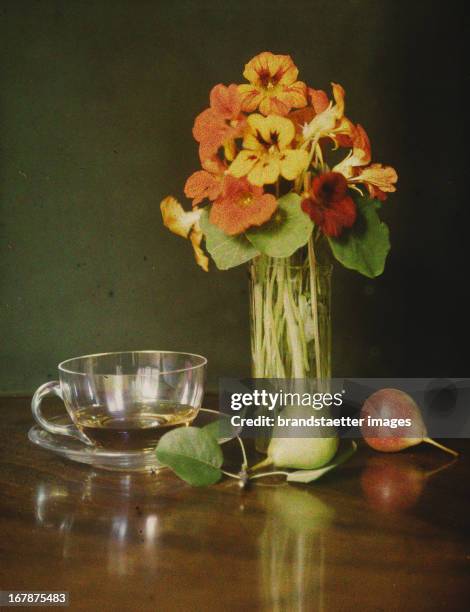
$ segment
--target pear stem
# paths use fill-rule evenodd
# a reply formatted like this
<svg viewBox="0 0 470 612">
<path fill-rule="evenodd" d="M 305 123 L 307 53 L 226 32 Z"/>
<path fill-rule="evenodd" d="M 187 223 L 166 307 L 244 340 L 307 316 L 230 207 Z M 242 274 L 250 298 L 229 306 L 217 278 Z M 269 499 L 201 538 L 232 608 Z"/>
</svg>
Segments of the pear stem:
<svg viewBox="0 0 470 612">
<path fill-rule="evenodd" d="M 423 442 L 425 442 L 434 446 L 454 456 L 454 457 L 458 457 L 458 452 L 445 446 L 430 438 L 426 437 L 427 438 L 423 438 Z"/>
<path fill-rule="evenodd" d="M 243 442 L 239 436 L 237 435 L 236 437 L 240 446 L 243 458 L 242 469 L 242 470 L 246 470 L 248 466 L 248 462 L 245 447 Z"/>
<path fill-rule="evenodd" d="M 288 476 L 290 472 L 280 471 L 273 471 L 271 472 L 267 472 L 255 475 L 250 477 L 250 481 L 251 480 L 264 477 L 278 475 L 283 475 Z"/>
<path fill-rule="evenodd" d="M 252 467 L 249 468 L 249 472 L 252 472 L 261 468 L 270 466 L 274 463 L 270 457 L 267 457 L 267 458 L 256 464 Z"/>
<path fill-rule="evenodd" d="M 232 478 L 239 480 L 241 480 L 241 478 L 240 476 L 230 472 L 226 471 L 222 469 L 221 468 L 221 472 L 225 475 Z"/>
</svg>

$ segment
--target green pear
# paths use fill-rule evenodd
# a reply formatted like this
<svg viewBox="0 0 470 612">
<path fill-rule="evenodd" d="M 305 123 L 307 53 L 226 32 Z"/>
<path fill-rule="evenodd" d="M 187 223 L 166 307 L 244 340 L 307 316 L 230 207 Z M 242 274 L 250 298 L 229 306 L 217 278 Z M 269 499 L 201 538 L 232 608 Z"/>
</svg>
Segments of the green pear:
<svg viewBox="0 0 470 612">
<path fill-rule="evenodd" d="M 335 430 L 331 428 L 308 427 L 309 437 L 298 437 L 299 427 L 293 426 L 286 431 L 285 427 L 281 428 L 276 425 L 267 451 L 268 461 L 278 467 L 301 469 L 314 469 L 322 467 L 334 457 L 338 449 L 339 441 Z M 312 409 L 308 407 L 291 406 L 281 412 L 282 417 L 291 419 L 308 418 L 312 416 Z M 307 431 L 302 427 L 302 431 Z"/>
</svg>

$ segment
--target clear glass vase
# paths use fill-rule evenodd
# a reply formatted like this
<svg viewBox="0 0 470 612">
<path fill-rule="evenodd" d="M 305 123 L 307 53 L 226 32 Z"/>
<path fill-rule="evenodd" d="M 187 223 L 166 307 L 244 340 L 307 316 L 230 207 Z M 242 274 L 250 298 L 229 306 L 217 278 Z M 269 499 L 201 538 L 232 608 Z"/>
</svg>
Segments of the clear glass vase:
<svg viewBox="0 0 470 612">
<path fill-rule="evenodd" d="M 250 262 L 251 332 L 252 376 L 256 378 L 304 378 L 325 380 L 331 377 L 331 281 L 332 265 L 330 261 L 318 263 L 310 247 L 299 251 L 289 258 L 274 258 L 261 255 Z"/>
</svg>

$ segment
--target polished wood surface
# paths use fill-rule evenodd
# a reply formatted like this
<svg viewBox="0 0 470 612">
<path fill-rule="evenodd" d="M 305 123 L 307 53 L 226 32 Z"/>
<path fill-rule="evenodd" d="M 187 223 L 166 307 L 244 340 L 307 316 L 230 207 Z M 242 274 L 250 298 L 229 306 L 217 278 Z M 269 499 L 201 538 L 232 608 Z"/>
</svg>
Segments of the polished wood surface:
<svg viewBox="0 0 470 612">
<path fill-rule="evenodd" d="M 470 443 L 466 440 L 448 442 L 462 453 L 459 459 L 447 467 L 450 457 L 427 445 L 396 455 L 379 455 L 363 446 L 347 465 L 312 485 L 256 485 L 242 492 L 235 481 L 227 480 L 209 488 L 193 489 L 165 470 L 157 474 L 129 474 L 101 471 L 62 459 L 32 445 L 25 436 L 32 423 L 28 399 L 1 399 L 0 447 L 2 455 L 0 467 L 0 590 L 69 590 L 72 610 L 240 611 L 245 610 L 293 611 L 406 610 L 465 610 L 469 608 L 470 580 L 469 516 Z M 228 466 L 235 468 L 239 450 L 235 444 L 228 443 Z"/>
</svg>

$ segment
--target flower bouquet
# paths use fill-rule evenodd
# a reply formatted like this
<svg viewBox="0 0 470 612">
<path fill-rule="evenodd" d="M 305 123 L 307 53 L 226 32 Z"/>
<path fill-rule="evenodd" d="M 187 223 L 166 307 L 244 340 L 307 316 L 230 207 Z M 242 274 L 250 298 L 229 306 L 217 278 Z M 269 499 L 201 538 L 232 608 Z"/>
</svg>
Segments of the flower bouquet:
<svg viewBox="0 0 470 612">
<path fill-rule="evenodd" d="M 192 134 L 199 145 L 201 168 L 187 179 L 184 189 L 185 196 L 192 200 L 192 210 L 186 211 L 175 198 L 168 196 L 160 203 L 164 224 L 173 232 L 191 241 L 197 263 L 207 272 L 210 255 L 218 268 L 224 270 L 249 262 L 251 282 L 252 350 L 253 375 L 257 377 L 302 378 L 308 376 L 324 379 L 330 377 L 330 274 L 333 260 L 370 278 L 382 274 L 390 246 L 388 228 L 379 218 L 378 212 L 388 193 L 396 191 L 397 174 L 392 167 L 372 162 L 370 142 L 364 128 L 345 116 L 345 91 L 339 84 L 332 83 L 332 101 L 326 93 L 298 80 L 298 70 L 289 56 L 263 52 L 247 62 L 243 75 L 248 82 L 243 84 L 217 85 L 210 91 L 210 106 L 196 117 Z"/>
</svg>

